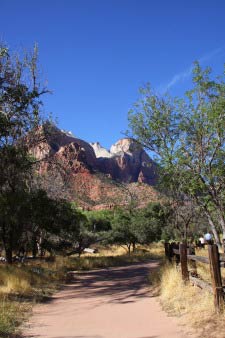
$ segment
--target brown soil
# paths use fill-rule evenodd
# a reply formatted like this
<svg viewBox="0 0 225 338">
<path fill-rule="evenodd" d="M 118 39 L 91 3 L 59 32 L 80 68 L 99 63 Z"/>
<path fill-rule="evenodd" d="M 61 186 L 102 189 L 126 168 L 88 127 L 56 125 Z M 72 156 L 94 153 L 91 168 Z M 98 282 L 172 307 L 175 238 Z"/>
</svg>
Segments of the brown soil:
<svg viewBox="0 0 225 338">
<path fill-rule="evenodd" d="M 153 261 L 148 263 L 134 264 L 124 267 L 114 268 L 78 273 L 74 272 L 74 281 L 64 287 L 62 291 L 58 292 L 48 303 L 36 306 L 32 317 L 24 331 L 24 337 L 47 338 L 158 338 L 162 337 L 167 338 L 186 338 L 187 336 L 178 325 L 177 319 L 172 317 L 168 317 L 166 313 L 162 311 L 157 299 L 151 292 L 148 285 L 148 276 L 152 269 L 156 268 L 158 263 Z"/>
</svg>

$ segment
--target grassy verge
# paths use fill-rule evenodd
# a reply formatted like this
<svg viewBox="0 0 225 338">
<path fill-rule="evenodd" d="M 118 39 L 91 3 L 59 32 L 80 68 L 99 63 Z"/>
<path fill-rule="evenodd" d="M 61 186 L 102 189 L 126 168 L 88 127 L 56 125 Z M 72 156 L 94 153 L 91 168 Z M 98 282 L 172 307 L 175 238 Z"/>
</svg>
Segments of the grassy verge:
<svg viewBox="0 0 225 338">
<path fill-rule="evenodd" d="M 15 332 L 15 328 L 19 326 L 23 321 L 26 317 L 26 315 L 31 308 L 32 307 L 24 302 L 15 301 L 11 300 L 7 297 L 1 296 L 0 299 L 0 337 L 2 338 L 11 337 L 11 333 Z"/>
<path fill-rule="evenodd" d="M 67 272 L 73 270 L 91 270 L 97 268 L 104 268 L 124 265 L 126 264 L 140 262 L 151 259 L 160 259 L 162 248 L 160 245 L 153 245 L 149 247 L 140 247 L 133 253 L 129 256 L 123 248 L 113 247 L 103 248 L 99 248 L 99 253 L 92 255 L 88 255 L 68 257 L 57 256 L 53 261 L 31 261 L 24 264 L 15 264 L 11 266 L 4 264 L 0 265 L 0 337 L 6 338 L 11 337 L 17 331 L 19 326 L 30 312 L 33 304 L 44 300 L 56 291 L 62 283 L 66 282 Z"/>
<path fill-rule="evenodd" d="M 165 310 L 171 315 L 180 317 L 180 322 L 192 331 L 192 329 L 199 334 L 199 337 L 216 338 L 224 338 L 224 332 L 225 318 L 224 313 L 220 315 L 216 314 L 214 308 L 213 297 L 210 293 L 190 284 L 191 283 L 184 284 L 181 277 L 181 272 L 177 269 L 175 265 L 164 263 L 161 267 L 160 271 L 158 271 L 151 277 L 151 281 L 156 290 L 163 308 Z M 206 264 L 198 264 L 197 269 L 201 278 L 207 281 L 211 282 L 209 268 Z M 202 252 L 198 254 L 203 256 Z"/>
<path fill-rule="evenodd" d="M 211 283 L 211 277 L 210 273 L 209 266 L 210 265 L 206 264 L 198 262 L 197 265 L 197 271 L 200 278 L 209 283 Z M 196 251 L 196 255 L 201 256 L 209 257 L 208 256 L 208 251 L 207 247 L 203 249 L 197 249 Z M 221 275 L 223 284 L 225 284 L 225 268 L 222 268 L 221 271 Z"/>
</svg>

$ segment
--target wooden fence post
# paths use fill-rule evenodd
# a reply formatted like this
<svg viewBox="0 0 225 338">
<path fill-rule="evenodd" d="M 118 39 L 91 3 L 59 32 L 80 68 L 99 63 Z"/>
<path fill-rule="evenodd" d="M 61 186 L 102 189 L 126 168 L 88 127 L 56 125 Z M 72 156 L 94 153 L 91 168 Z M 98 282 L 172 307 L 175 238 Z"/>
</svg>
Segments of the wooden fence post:
<svg viewBox="0 0 225 338">
<path fill-rule="evenodd" d="M 190 263 L 190 267 L 192 270 L 192 275 L 198 276 L 197 275 L 197 266 L 196 261 L 192 260 L 190 260 L 189 265 Z M 190 245 L 188 249 L 187 250 L 188 254 L 191 255 L 195 255 L 195 249 L 194 247 Z"/>
<path fill-rule="evenodd" d="M 170 243 L 169 248 L 169 260 L 172 264 L 172 262 L 174 255 L 173 249 L 174 247 L 174 243 L 172 243 L 174 242 Z"/>
<path fill-rule="evenodd" d="M 169 257 L 170 249 L 169 250 L 170 243 L 165 242 L 164 244 L 165 250 L 165 255 L 168 260 L 170 260 L 170 255 Z"/>
<path fill-rule="evenodd" d="M 210 266 L 210 270 L 211 274 L 213 291 L 214 295 L 214 302 L 215 308 L 217 312 L 221 312 L 224 304 L 224 297 L 222 285 L 222 281 L 221 274 L 219 256 L 218 248 L 216 244 L 211 244 L 213 245 L 208 245 L 208 249 Z"/>
<path fill-rule="evenodd" d="M 175 258 L 176 265 L 178 266 L 180 262 L 180 255 L 178 254 L 174 254 Z M 179 250 L 179 243 L 175 242 L 174 244 L 173 242 L 173 249 Z"/>
<path fill-rule="evenodd" d="M 186 282 L 189 280 L 188 266 L 187 263 L 187 248 L 186 244 L 180 243 L 179 247 L 180 255 L 181 270 L 182 276 L 183 281 Z"/>
</svg>

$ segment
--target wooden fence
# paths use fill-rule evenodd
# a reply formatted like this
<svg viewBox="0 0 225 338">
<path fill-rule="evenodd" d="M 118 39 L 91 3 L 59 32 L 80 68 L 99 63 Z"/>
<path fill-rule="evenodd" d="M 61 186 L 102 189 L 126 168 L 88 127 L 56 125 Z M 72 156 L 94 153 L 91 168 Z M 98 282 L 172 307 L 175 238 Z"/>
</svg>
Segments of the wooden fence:
<svg viewBox="0 0 225 338">
<path fill-rule="evenodd" d="M 217 312 L 221 312 L 224 307 L 224 301 L 225 295 L 224 290 L 225 288 L 222 283 L 221 268 L 225 268 L 225 254 L 219 253 L 218 248 L 216 244 L 208 244 L 208 257 L 199 256 L 195 255 L 195 247 L 187 247 L 187 245 L 182 243 L 165 243 L 165 254 L 170 263 L 175 260 L 177 265 L 180 264 L 182 277 L 183 280 L 186 284 L 189 280 L 194 284 L 204 289 L 206 289 L 214 295 L 214 302 L 215 308 Z M 200 262 L 205 264 L 209 264 L 211 276 L 211 284 L 207 283 L 204 281 L 198 278 L 197 270 L 197 266 L 196 262 Z M 192 270 L 192 274 L 188 270 L 188 260 L 190 266 Z"/>
</svg>

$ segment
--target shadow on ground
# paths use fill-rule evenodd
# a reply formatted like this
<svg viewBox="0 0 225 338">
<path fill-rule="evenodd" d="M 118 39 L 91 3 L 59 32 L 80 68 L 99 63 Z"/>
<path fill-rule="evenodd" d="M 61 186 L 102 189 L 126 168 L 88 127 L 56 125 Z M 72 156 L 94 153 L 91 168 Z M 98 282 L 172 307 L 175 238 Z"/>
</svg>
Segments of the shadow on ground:
<svg viewBox="0 0 225 338">
<path fill-rule="evenodd" d="M 124 303 L 124 304 L 134 302 L 136 298 L 145 297 L 146 295 L 151 296 L 149 293 L 149 285 L 148 278 L 151 266 L 151 272 L 158 267 L 158 262 L 152 261 L 147 264 L 145 263 L 138 263 L 127 266 L 121 267 L 90 271 L 88 272 L 80 272 L 74 273 L 74 282 L 65 286 L 63 291 L 63 295 L 59 294 L 59 298 L 63 300 L 74 298 L 79 298 L 88 299 L 97 297 L 101 303 L 101 298 L 107 298 L 108 302 L 117 303 L 115 302 Z M 55 300 L 55 297 L 51 298 Z"/>
<path fill-rule="evenodd" d="M 53 337 L 56 338 L 105 338 L 102 336 L 59 336 L 57 337 Z M 31 336 L 27 336 L 23 338 L 37 338 L 41 336 L 37 335 L 33 335 Z M 149 336 L 147 337 L 136 337 L 139 338 L 156 338 L 159 336 Z M 14 338 L 21 338 L 18 336 L 13 336 L 15 337 L 11 337 Z"/>
</svg>

